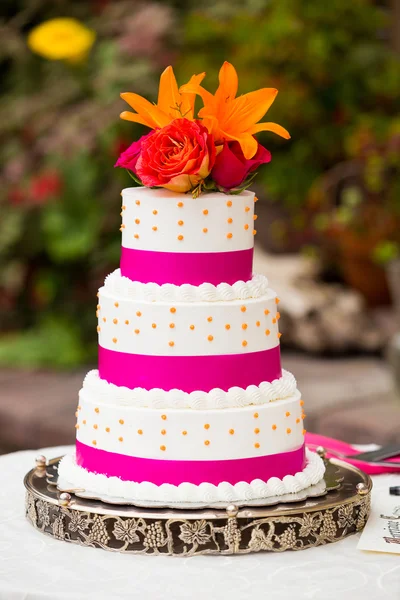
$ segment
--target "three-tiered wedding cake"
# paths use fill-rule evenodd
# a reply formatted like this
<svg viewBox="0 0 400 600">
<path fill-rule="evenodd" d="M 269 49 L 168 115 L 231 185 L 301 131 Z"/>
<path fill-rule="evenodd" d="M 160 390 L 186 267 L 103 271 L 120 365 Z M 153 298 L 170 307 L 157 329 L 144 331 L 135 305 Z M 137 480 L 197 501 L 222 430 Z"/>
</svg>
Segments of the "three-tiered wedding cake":
<svg viewBox="0 0 400 600">
<path fill-rule="evenodd" d="M 97 494 L 124 498 L 131 501 L 239 501 L 295 492 L 318 482 L 323 477 L 324 465 L 319 457 L 305 450 L 302 401 L 293 376 L 280 368 L 279 300 L 263 275 L 252 275 L 255 195 L 247 190 L 237 195 L 210 193 L 196 197 L 142 187 L 125 189 L 122 193 L 122 250 L 120 268 L 108 276 L 98 295 L 99 369 L 88 373 L 78 397 L 76 455 L 64 457 L 59 469 L 61 479 Z"/>
<path fill-rule="evenodd" d="M 291 135 L 278 123 L 258 123 L 275 99 L 278 90 L 266 87 L 237 97 L 238 79 L 234 66 L 225 61 L 219 73 L 219 86 L 214 95 L 200 85 L 205 74 L 195 75 L 179 89 L 171 66 L 161 74 L 157 105 L 131 92 L 121 95 L 136 112 L 123 112 L 121 117 L 152 129 L 123 152 L 115 165 L 127 169 L 141 186 L 122 191 L 122 248 L 120 269 L 108 276 L 98 295 L 99 369 L 88 373 L 78 399 L 76 455 L 64 457 L 59 467 L 59 481 L 69 487 L 82 488 L 102 498 L 113 496 L 133 502 L 190 502 L 243 501 L 296 492 L 320 481 L 325 471 L 322 459 L 304 448 L 303 404 L 293 375 L 281 369 L 278 299 L 263 275 L 253 275 L 254 213 L 255 194 L 247 190 L 259 166 L 271 160 L 271 153 L 257 142 L 254 134 L 265 129 L 288 139 Z M 195 96 L 200 95 L 204 105 L 195 119 Z"/>
</svg>

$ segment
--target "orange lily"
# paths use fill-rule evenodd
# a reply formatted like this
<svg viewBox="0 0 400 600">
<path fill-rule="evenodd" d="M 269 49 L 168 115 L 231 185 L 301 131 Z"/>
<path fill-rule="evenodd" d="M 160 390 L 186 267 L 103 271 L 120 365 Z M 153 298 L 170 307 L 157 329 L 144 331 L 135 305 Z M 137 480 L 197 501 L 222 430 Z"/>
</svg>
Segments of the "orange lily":
<svg viewBox="0 0 400 600">
<path fill-rule="evenodd" d="M 271 131 L 286 139 L 290 138 L 288 131 L 279 125 L 272 122 L 258 123 L 271 106 L 278 92 L 275 88 L 264 88 L 236 97 L 238 86 L 238 77 L 235 68 L 228 62 L 224 62 L 219 73 L 219 86 L 214 96 L 199 84 L 200 82 L 191 81 L 180 88 L 180 93 L 194 93 L 201 96 L 204 106 L 199 112 L 202 122 L 213 135 L 216 143 L 221 143 L 226 140 L 238 140 L 246 159 L 250 159 L 257 153 L 258 143 L 253 135 L 261 131 Z"/>
<path fill-rule="evenodd" d="M 193 120 L 194 105 L 195 99 L 195 92 L 180 92 L 177 83 L 172 67 L 168 66 L 161 75 L 160 79 L 157 105 L 153 104 L 137 94 L 128 92 L 120 94 L 123 99 L 137 112 L 123 111 L 119 117 L 126 120 L 136 122 L 154 129 L 163 127 L 167 125 L 176 118 L 185 117 L 186 119 Z M 200 84 L 206 74 L 204 73 L 197 75 L 193 75 L 187 85 L 196 87 Z"/>
</svg>

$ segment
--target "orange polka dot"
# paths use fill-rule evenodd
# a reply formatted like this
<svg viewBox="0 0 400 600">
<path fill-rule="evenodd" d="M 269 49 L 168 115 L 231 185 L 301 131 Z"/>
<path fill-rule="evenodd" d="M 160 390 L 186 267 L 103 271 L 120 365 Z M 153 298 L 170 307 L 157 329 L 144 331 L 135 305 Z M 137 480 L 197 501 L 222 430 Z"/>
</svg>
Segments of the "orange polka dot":
<svg viewBox="0 0 400 600">
<path fill-rule="evenodd" d="M 105 430 L 108 434 L 110 432 L 110 428 L 108 427 L 106 427 Z"/>
<path fill-rule="evenodd" d="M 115 301 L 114 306 L 118 308 L 119 307 L 119 303 L 117 301 L 116 303 Z"/>
<path fill-rule="evenodd" d="M 242 346 L 245 347 L 248 345 L 248 342 L 245 340 L 242 341 Z"/>
<path fill-rule="evenodd" d="M 135 223 L 138 224 L 140 224 L 140 219 L 135 219 Z"/>
<path fill-rule="evenodd" d="M 173 347 L 175 345 L 174 342 L 175 341 L 170 341 L 169 344 L 170 347 Z"/>
<path fill-rule="evenodd" d="M 254 447 L 258 449 L 260 446 L 260 444 L 259 443 L 255 443 L 254 446 Z"/>
<path fill-rule="evenodd" d="M 99 326 L 97 326 L 97 332 L 100 332 L 101 331 L 101 327 Z"/>
<path fill-rule="evenodd" d="M 304 402 L 302 399 L 300 402 L 300 406 L 304 406 Z"/>
<path fill-rule="evenodd" d="M 156 323 L 152 323 L 152 327 L 154 330 L 157 326 Z"/>
<path fill-rule="evenodd" d="M 79 429 L 79 425 L 77 423 L 75 426 L 76 429 Z"/>
<path fill-rule="evenodd" d="M 95 311 L 97 312 L 95 313 L 97 318 L 99 317 L 99 311 Z"/>
<path fill-rule="evenodd" d="M 183 220 L 179 220 L 178 223 L 179 226 L 183 226 L 184 224 Z"/>
<path fill-rule="evenodd" d="M 227 206 L 230 207 L 232 206 L 232 201 L 228 200 L 226 203 Z"/>
<path fill-rule="evenodd" d="M 192 325 L 190 325 L 190 329 L 193 330 L 195 329 L 195 327 L 192 323 Z"/>
<path fill-rule="evenodd" d="M 181 208 L 184 206 L 184 203 L 180 201 L 180 202 L 177 203 L 177 205 L 180 209 Z"/>
<path fill-rule="evenodd" d="M 138 435 L 142 435 L 143 434 L 143 430 L 142 429 L 138 429 L 137 431 Z"/>
<path fill-rule="evenodd" d="M 280 300 L 277 296 L 275 299 L 275 303 L 277 304 L 281 301 Z"/>
<path fill-rule="evenodd" d="M 166 430 L 164 429 L 162 429 L 160 433 L 163 435 L 166 435 Z"/>
<path fill-rule="evenodd" d="M 130 321 L 129 323 L 129 320 L 125 320 L 125 324 L 128 325 L 129 325 Z"/>
<path fill-rule="evenodd" d="M 254 197 L 254 202 L 257 202 L 258 200 L 258 199 L 255 195 Z"/>
<path fill-rule="evenodd" d="M 211 341 L 210 342 L 214 340 L 212 339 L 214 339 L 212 335 L 209 335 L 207 339 L 209 340 L 207 341 Z"/>
<path fill-rule="evenodd" d="M 118 438 L 119 442 L 123 442 L 123 437 L 120 437 Z"/>
<path fill-rule="evenodd" d="M 270 313 L 271 312 L 267 309 L 264 310 L 264 315 L 268 316 Z"/>
<path fill-rule="evenodd" d="M 296 420 L 296 424 L 300 423 L 300 418 L 297 418 Z"/>
<path fill-rule="evenodd" d="M 207 447 L 210 443 L 210 441 L 209 440 L 205 440 L 204 443 Z"/>
<path fill-rule="evenodd" d="M 186 436 L 187 435 L 187 431 L 185 429 L 183 432 L 182 430 L 182 435 Z"/>
<path fill-rule="evenodd" d="M 255 434 L 259 434 L 260 430 L 259 428 L 255 428 L 254 431 Z"/>
<path fill-rule="evenodd" d="M 279 320 L 281 315 L 280 314 L 278 311 L 276 314 L 276 319 Z"/>
<path fill-rule="evenodd" d="M 246 231 L 249 229 L 249 225 L 247 224 L 246 225 L 245 223 L 244 228 Z"/>
<path fill-rule="evenodd" d="M 83 420 L 83 424 L 86 425 L 86 420 Z"/>
<path fill-rule="evenodd" d="M 241 306 L 241 312 L 246 312 L 247 308 L 246 310 L 246 306 Z"/>
<path fill-rule="evenodd" d="M 175 328 L 175 324 L 174 323 L 170 323 L 169 326 L 171 328 Z"/>
<path fill-rule="evenodd" d="M 234 429 L 230 429 L 229 432 L 230 435 L 234 435 L 235 432 Z"/>
<path fill-rule="evenodd" d="M 135 204 L 139 206 L 140 205 L 140 201 L 138 199 L 137 201 L 136 199 Z"/>
<path fill-rule="evenodd" d="M 210 315 L 207 319 L 208 322 L 212 322 L 213 319 Z"/>
<path fill-rule="evenodd" d="M 119 229 L 120 231 L 124 231 L 122 230 L 125 229 L 125 225 L 121 225 Z"/>
<path fill-rule="evenodd" d="M 255 412 L 253 416 L 255 417 L 253 418 L 258 418 L 259 416 L 258 412 Z"/>
<path fill-rule="evenodd" d="M 307 431 L 304 429 L 302 431 L 303 437 L 305 435 Z"/>
<path fill-rule="evenodd" d="M 143 314 L 139 311 L 137 311 L 136 314 L 136 316 L 141 317 L 142 315 Z"/>
<path fill-rule="evenodd" d="M 208 231 L 208 229 L 207 228 L 203 228 L 203 233 L 207 233 Z"/>
<path fill-rule="evenodd" d="M 114 318 L 113 321 L 114 324 L 118 324 L 118 319 Z"/>
<path fill-rule="evenodd" d="M 289 428 L 287 428 L 286 432 L 287 434 L 291 434 L 291 429 Z"/>
<path fill-rule="evenodd" d="M 229 325 L 231 324 L 226 324 L 225 327 L 225 329 L 229 330 L 231 326 Z"/>
<path fill-rule="evenodd" d="M 288 411 L 285 413 L 286 418 L 287 417 L 289 417 L 291 413 Z"/>
<path fill-rule="evenodd" d="M 140 330 L 139 329 L 135 329 L 134 332 L 134 333 L 138 335 L 140 332 Z"/>
<path fill-rule="evenodd" d="M 277 321 L 276 318 L 273 318 L 272 321 L 273 324 L 276 324 Z"/>
<path fill-rule="evenodd" d="M 233 236 L 233 234 L 231 233 L 229 233 L 225 236 L 229 239 L 231 239 Z"/>
<path fill-rule="evenodd" d="M 98 429 L 98 425 L 96 424 L 94 424 L 93 427 L 96 431 Z"/>
<path fill-rule="evenodd" d="M 115 338 L 112 339 L 113 343 L 117 343 L 117 338 L 113 337 Z"/>
<path fill-rule="evenodd" d="M 100 308 L 101 310 L 101 307 L 99 303 L 96 308 L 99 310 Z"/>
<path fill-rule="evenodd" d="M 304 420 L 306 418 L 306 414 L 304 412 L 301 416 L 302 419 Z"/>
<path fill-rule="evenodd" d="M 97 444 L 96 440 L 94 440 L 93 439 L 92 444 L 96 446 Z"/>
<path fill-rule="evenodd" d="M 157 231 L 158 230 L 157 226 L 153 226 L 152 229 L 153 231 Z"/>
<path fill-rule="evenodd" d="M 282 334 L 281 332 L 278 332 L 277 337 L 279 340 L 281 338 Z"/>
<path fill-rule="evenodd" d="M 99 414 L 100 411 L 98 407 L 97 407 L 93 410 L 98 414 Z"/>
<path fill-rule="evenodd" d="M 233 219 L 232 218 L 228 218 L 227 221 L 227 223 L 231 224 L 233 221 Z"/>
<path fill-rule="evenodd" d="M 133 237 L 136 239 L 139 239 L 139 235 L 136 233 L 136 235 L 135 233 Z"/>
<path fill-rule="evenodd" d="M 259 215 L 254 214 L 256 215 L 253 215 L 253 219 L 254 221 L 257 220 L 258 216 Z"/>
<path fill-rule="evenodd" d="M 175 313 L 176 312 L 176 308 L 172 307 L 171 306 L 170 311 L 171 313 Z"/>
<path fill-rule="evenodd" d="M 75 412 L 75 417 L 78 417 L 78 411 Z"/>
<path fill-rule="evenodd" d="M 248 328 L 248 325 L 245 323 L 242 324 L 242 329 L 245 330 Z"/>
<path fill-rule="evenodd" d="M 250 207 L 247 206 L 246 205 L 245 210 L 246 213 L 250 211 Z"/>
<path fill-rule="evenodd" d="M 123 209 L 121 210 L 126 210 L 126 206 L 124 205 L 123 204 L 121 208 Z"/>
<path fill-rule="evenodd" d="M 158 211 L 157 210 L 153 210 L 153 215 L 157 215 L 158 213 Z"/>
<path fill-rule="evenodd" d="M 269 336 L 270 334 L 270 330 L 268 329 L 265 330 L 265 335 Z"/>
<path fill-rule="evenodd" d="M 203 215 L 208 215 L 209 211 L 206 209 L 203 210 Z"/>
<path fill-rule="evenodd" d="M 167 416 L 164 414 L 162 415 L 161 416 L 162 420 L 167 420 Z"/>
<path fill-rule="evenodd" d="M 273 424 L 272 426 L 272 430 L 274 430 L 274 432 L 277 428 L 276 424 Z"/>
<path fill-rule="evenodd" d="M 257 232 L 254 228 L 253 231 L 254 232 L 252 232 L 254 236 L 258 233 Z"/>
<path fill-rule="evenodd" d="M 119 422 L 122 426 L 124 424 L 124 420 L 122 419 L 120 419 Z"/>
<path fill-rule="evenodd" d="M 205 424 L 204 427 L 204 429 L 208 430 L 210 427 L 210 425 L 209 424 Z"/>
<path fill-rule="evenodd" d="M 257 321 L 256 324 L 257 327 L 260 327 L 260 321 Z"/>
<path fill-rule="evenodd" d="M 103 317 L 103 322 L 106 322 L 106 317 Z"/>
</svg>

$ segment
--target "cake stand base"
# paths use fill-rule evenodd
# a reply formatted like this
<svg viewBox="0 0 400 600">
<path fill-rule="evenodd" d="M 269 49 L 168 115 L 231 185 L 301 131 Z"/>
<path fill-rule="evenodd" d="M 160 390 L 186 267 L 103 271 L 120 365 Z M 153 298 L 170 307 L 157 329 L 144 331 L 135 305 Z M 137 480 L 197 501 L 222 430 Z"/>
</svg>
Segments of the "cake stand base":
<svg viewBox="0 0 400 600">
<path fill-rule="evenodd" d="M 136 554 L 187 556 L 202 554 L 244 554 L 263 550 L 277 552 L 288 550 L 299 550 L 334 542 L 360 531 L 364 526 L 369 515 L 372 482 L 369 476 L 354 467 L 335 459 L 326 460 L 327 475 L 334 473 L 339 485 L 320 497 L 310 497 L 302 501 L 263 506 L 239 507 L 231 504 L 224 509 L 160 509 L 111 504 L 79 497 L 68 493 L 60 493 L 53 481 L 49 483 L 49 468 L 54 474 L 54 468 L 61 458 L 53 459 L 47 463 L 43 456 L 38 458 L 36 467 L 25 476 L 27 518 L 36 529 L 57 539 L 86 546 L 101 548 L 112 551 Z"/>
</svg>

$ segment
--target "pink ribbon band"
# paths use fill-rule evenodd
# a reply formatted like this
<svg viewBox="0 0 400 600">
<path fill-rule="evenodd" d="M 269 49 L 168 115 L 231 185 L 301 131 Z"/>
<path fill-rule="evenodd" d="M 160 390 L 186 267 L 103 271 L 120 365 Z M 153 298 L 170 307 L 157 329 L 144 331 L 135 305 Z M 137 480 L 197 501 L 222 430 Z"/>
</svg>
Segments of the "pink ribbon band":
<svg viewBox="0 0 400 600">
<path fill-rule="evenodd" d="M 159 486 L 165 483 L 177 486 L 185 482 L 199 485 L 204 482 L 216 485 L 222 482 L 227 482 L 233 485 L 242 481 L 249 483 L 257 478 L 265 482 L 272 477 L 282 479 L 287 475 L 294 475 L 305 468 L 305 444 L 292 451 L 271 455 L 242 459 L 207 461 L 184 461 L 151 459 L 128 456 L 95 448 L 76 441 L 76 458 L 77 464 L 90 472 L 104 475 L 138 483 L 149 482 Z"/>
<path fill-rule="evenodd" d="M 177 285 L 190 284 L 197 286 L 205 282 L 215 285 L 224 282 L 232 285 L 237 281 L 249 281 L 252 277 L 253 248 L 237 251 L 228 252 L 194 253 L 160 252 L 134 249 L 122 247 L 120 265 L 121 274 L 129 279 L 143 283 L 156 283 L 160 285 L 168 283 Z"/>
<path fill-rule="evenodd" d="M 178 389 L 188 393 L 198 390 L 208 392 L 216 387 L 227 392 L 232 387 L 246 388 L 250 385 L 258 385 L 264 381 L 269 382 L 281 378 L 280 345 L 272 349 L 244 354 L 192 356 L 164 356 L 131 354 L 107 349 L 99 346 L 98 365 L 100 378 L 110 383 L 132 389 L 141 388 L 148 390 L 158 388 L 167 391 L 174 389 Z"/>
</svg>

